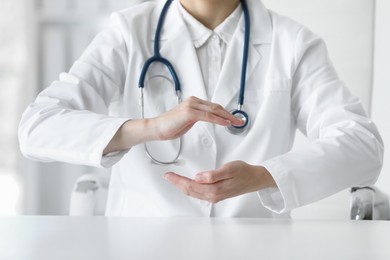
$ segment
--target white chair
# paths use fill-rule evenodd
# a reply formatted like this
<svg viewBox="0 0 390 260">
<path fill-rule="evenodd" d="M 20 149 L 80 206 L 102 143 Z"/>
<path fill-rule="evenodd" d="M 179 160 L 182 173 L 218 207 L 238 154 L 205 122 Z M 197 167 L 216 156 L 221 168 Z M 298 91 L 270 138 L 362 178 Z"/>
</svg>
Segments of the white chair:
<svg viewBox="0 0 390 260">
<path fill-rule="evenodd" d="M 364 187 L 360 188 L 351 188 L 351 220 L 390 220 L 389 197 L 379 189 L 375 187 Z"/>
<path fill-rule="evenodd" d="M 73 190 L 71 194 L 69 216 L 85 216 L 104 215 L 105 211 L 106 204 L 108 192 L 109 178 L 109 174 L 101 173 L 103 174 L 85 174 L 78 178 L 74 186 Z"/>
</svg>

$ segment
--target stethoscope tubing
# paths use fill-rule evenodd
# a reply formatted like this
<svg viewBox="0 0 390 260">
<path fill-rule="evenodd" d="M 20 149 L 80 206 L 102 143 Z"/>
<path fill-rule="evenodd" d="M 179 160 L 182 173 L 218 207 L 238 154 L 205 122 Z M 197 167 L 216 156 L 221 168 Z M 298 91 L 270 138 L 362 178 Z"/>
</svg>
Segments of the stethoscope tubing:
<svg viewBox="0 0 390 260">
<path fill-rule="evenodd" d="M 167 0 L 161 12 L 158 22 L 155 34 L 154 47 L 154 54 L 151 58 L 147 59 L 141 71 L 141 73 L 138 86 L 140 90 L 140 96 L 141 114 L 142 118 L 145 118 L 144 109 L 144 87 L 146 75 L 149 68 L 153 63 L 160 63 L 166 66 L 172 77 L 174 82 L 177 99 L 177 103 L 181 104 L 181 84 L 173 65 L 166 59 L 161 56 L 159 44 L 160 44 L 160 38 L 161 32 L 168 9 L 173 0 Z M 244 103 L 244 99 L 246 80 L 249 47 L 250 35 L 250 17 L 247 4 L 246 4 L 245 0 L 241 0 L 242 7 L 244 15 L 245 26 L 244 41 L 240 88 L 238 100 L 238 106 L 236 110 L 232 111 L 233 115 L 243 118 L 245 122 L 243 126 L 231 126 L 227 128 L 232 134 L 239 134 L 244 132 L 248 128 L 249 122 L 249 117 L 247 113 L 242 110 Z M 165 162 L 154 158 L 149 151 L 147 143 L 144 144 L 147 155 L 153 162 L 159 165 L 170 165 L 177 162 L 182 150 L 182 136 L 179 139 L 179 147 L 177 155 L 173 161 Z"/>
<path fill-rule="evenodd" d="M 244 0 L 241 0 L 242 7 L 244 15 L 245 23 L 244 43 L 243 52 L 242 68 L 241 75 L 240 90 L 238 102 L 239 106 L 238 105 L 238 110 L 241 110 L 244 103 L 244 98 L 246 83 L 247 67 L 249 50 L 250 32 L 250 17 L 247 4 Z"/>
<path fill-rule="evenodd" d="M 150 66 L 154 63 L 159 62 L 166 66 L 168 69 L 173 79 L 175 87 L 175 92 L 181 91 L 181 86 L 180 81 L 174 69 L 172 64 L 166 59 L 160 56 L 153 56 L 146 61 L 142 69 L 139 81 L 139 88 L 144 88 L 144 84 L 147 72 Z"/>
<path fill-rule="evenodd" d="M 157 27 L 155 34 L 154 49 L 154 56 L 160 56 L 159 41 L 161 33 L 161 32 L 168 9 L 171 4 L 173 0 L 167 0 L 163 8 L 158 22 Z"/>
<path fill-rule="evenodd" d="M 146 61 L 142 69 L 139 81 L 140 96 L 141 110 L 141 114 L 142 118 L 145 118 L 144 105 L 144 94 L 143 92 L 146 75 L 149 68 L 152 64 L 157 62 L 161 63 L 166 66 L 172 77 L 174 82 L 178 106 L 181 102 L 181 86 L 180 81 L 174 68 L 172 64 L 168 60 L 164 58 L 160 55 L 159 46 L 159 41 L 162 28 L 167 12 L 172 0 L 167 0 L 160 15 L 155 35 L 154 48 L 154 55 Z M 165 161 L 159 160 L 152 156 L 148 148 L 147 143 L 144 144 L 145 151 L 147 155 L 155 164 L 160 165 L 169 165 L 173 164 L 177 162 L 182 150 L 182 136 L 179 139 L 179 148 L 177 153 L 175 157 L 172 161 Z"/>
</svg>

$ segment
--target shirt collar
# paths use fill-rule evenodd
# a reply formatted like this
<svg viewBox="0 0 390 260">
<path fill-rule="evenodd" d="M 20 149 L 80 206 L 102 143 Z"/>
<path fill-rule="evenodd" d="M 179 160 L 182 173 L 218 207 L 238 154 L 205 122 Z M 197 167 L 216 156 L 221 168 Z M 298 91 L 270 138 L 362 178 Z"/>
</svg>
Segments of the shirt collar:
<svg viewBox="0 0 390 260">
<path fill-rule="evenodd" d="M 217 34 L 226 44 L 230 44 L 229 43 L 237 27 L 239 21 L 242 14 L 242 8 L 240 3 L 235 10 L 219 25 L 213 31 L 209 29 L 196 19 L 181 5 L 180 1 L 176 1 L 178 2 L 179 10 L 187 27 L 194 44 L 195 48 L 199 48 L 204 45 L 213 33 Z"/>
</svg>

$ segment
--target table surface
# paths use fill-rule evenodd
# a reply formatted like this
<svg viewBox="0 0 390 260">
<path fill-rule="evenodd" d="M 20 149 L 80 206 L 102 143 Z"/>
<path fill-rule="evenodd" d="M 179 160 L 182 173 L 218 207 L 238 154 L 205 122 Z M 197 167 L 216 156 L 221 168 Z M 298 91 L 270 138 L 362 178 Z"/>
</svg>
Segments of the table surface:
<svg viewBox="0 0 390 260">
<path fill-rule="evenodd" d="M 245 260 L 257 259 L 319 260 L 323 259 L 385 260 L 390 260 L 390 222 L 370 221 L 320 221 L 269 219 L 175 218 L 133 218 L 111 217 L 61 217 L 25 216 L 23 217 L 0 217 L 0 259 L 16 259 L 20 260 L 73 259 L 131 259 L 172 260 L 177 259 L 190 260 L 195 259 L 199 260 L 236 259 Z"/>
</svg>

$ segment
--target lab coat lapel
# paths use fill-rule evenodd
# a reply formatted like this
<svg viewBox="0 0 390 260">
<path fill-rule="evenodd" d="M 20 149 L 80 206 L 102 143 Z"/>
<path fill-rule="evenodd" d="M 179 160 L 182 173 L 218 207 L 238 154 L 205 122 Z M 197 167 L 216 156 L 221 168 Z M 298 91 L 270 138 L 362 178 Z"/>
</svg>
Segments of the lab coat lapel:
<svg viewBox="0 0 390 260">
<path fill-rule="evenodd" d="M 207 96 L 198 59 L 194 45 L 185 23 L 178 9 L 176 1 L 171 4 L 171 5 L 166 16 L 161 35 L 160 52 L 161 56 L 169 60 L 172 64 L 175 70 L 178 75 L 182 90 L 183 100 L 190 96 L 195 96 L 201 99 L 207 99 Z M 157 18 L 155 23 L 157 27 L 157 20 L 160 14 L 163 5 L 165 1 L 160 1 L 161 8 L 156 8 L 158 13 L 153 16 Z M 154 34 L 152 38 L 154 41 Z"/>
<path fill-rule="evenodd" d="M 227 106 L 235 96 L 238 100 L 238 93 L 240 89 L 241 72 L 242 64 L 244 40 L 245 28 L 243 13 L 228 48 L 224 63 L 212 100 L 213 102 L 221 104 L 223 106 Z M 250 16 L 251 26 L 248 61 L 247 66 L 246 83 L 253 79 L 252 75 L 263 57 L 257 47 L 262 44 L 270 44 L 272 37 L 272 26 L 269 14 L 260 0 L 247 0 Z"/>
<path fill-rule="evenodd" d="M 213 96 L 213 102 L 226 106 L 239 91 L 240 89 L 241 72 L 243 52 L 242 52 L 244 41 L 244 32 L 240 30 L 236 32 L 228 49 L 224 63 L 216 88 L 215 92 Z M 249 58 L 248 56 L 246 83 L 253 72 L 254 69 L 261 59 L 262 57 L 260 53 L 256 49 L 253 45 L 250 44 L 249 49 Z"/>
<path fill-rule="evenodd" d="M 172 64 L 177 74 L 181 84 L 182 94 L 182 99 L 184 100 L 190 96 L 194 96 L 207 101 L 207 95 L 200 66 L 194 45 L 185 23 L 181 15 L 176 1 L 171 4 L 166 17 L 161 34 L 160 52 L 161 56 L 169 60 Z M 214 136 L 211 124 L 202 122 L 196 125 L 199 125 L 209 133 L 209 135 Z M 165 1 L 160 1 L 160 6 L 156 10 L 157 13 L 153 16 L 156 20 L 155 23 L 157 27 L 157 21 Z M 152 37 L 154 41 L 154 34 Z"/>
</svg>

